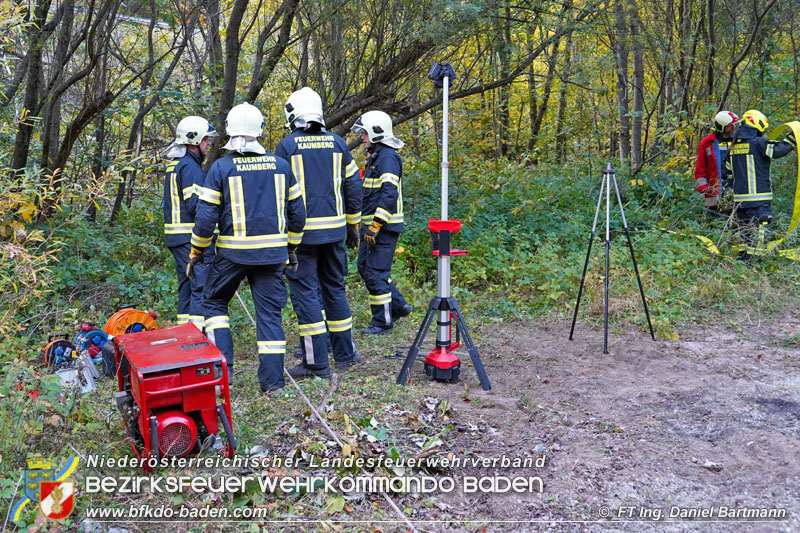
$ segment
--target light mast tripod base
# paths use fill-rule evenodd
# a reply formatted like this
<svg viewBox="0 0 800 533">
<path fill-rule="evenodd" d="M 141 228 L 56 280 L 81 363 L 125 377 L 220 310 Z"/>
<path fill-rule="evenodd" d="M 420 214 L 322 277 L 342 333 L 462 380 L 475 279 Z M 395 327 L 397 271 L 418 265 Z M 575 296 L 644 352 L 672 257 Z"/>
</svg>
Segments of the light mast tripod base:
<svg viewBox="0 0 800 533">
<path fill-rule="evenodd" d="M 438 340 L 436 348 L 427 355 L 425 362 L 425 371 L 428 376 L 438 381 L 454 382 L 458 379 L 460 371 L 460 361 L 452 352 L 460 346 L 460 338 L 463 334 L 464 342 L 483 390 L 491 390 L 491 384 L 476 347 L 470 335 L 456 299 L 452 297 L 446 298 L 436 297 L 431 300 L 424 319 L 411 346 L 396 382 L 400 385 L 405 385 L 415 361 L 436 314 L 440 312 L 449 312 L 456 325 L 456 341 L 445 345 L 440 345 Z M 447 324 L 436 324 L 442 326 Z"/>
</svg>

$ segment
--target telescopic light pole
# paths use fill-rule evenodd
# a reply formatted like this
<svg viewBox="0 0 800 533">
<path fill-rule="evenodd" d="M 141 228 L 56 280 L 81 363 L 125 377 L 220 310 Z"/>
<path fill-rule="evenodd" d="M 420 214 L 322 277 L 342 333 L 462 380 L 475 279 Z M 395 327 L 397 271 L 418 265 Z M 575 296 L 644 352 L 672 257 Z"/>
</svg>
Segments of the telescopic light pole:
<svg viewBox="0 0 800 533">
<path fill-rule="evenodd" d="M 450 77 L 447 73 L 443 78 L 443 111 L 441 181 L 441 221 L 449 220 L 448 206 L 449 182 L 449 163 L 448 146 L 449 124 L 449 94 Z M 438 272 L 438 296 L 445 300 L 450 297 L 451 270 L 450 255 L 439 254 L 437 262 Z M 439 314 L 439 318 L 437 330 L 437 346 L 446 346 L 450 344 L 450 311 L 441 310 Z"/>
</svg>

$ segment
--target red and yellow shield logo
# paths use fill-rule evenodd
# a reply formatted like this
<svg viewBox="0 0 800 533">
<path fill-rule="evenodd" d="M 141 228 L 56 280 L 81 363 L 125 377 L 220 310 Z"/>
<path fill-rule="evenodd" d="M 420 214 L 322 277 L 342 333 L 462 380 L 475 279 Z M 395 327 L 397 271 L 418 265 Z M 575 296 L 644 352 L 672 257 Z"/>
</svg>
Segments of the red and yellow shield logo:
<svg viewBox="0 0 800 533">
<path fill-rule="evenodd" d="M 40 491 L 41 495 L 40 506 L 42 513 L 48 518 L 56 520 L 62 520 L 71 514 L 74 509 L 74 481 L 69 481 L 47 482 L 41 482 L 41 486 Z"/>
</svg>

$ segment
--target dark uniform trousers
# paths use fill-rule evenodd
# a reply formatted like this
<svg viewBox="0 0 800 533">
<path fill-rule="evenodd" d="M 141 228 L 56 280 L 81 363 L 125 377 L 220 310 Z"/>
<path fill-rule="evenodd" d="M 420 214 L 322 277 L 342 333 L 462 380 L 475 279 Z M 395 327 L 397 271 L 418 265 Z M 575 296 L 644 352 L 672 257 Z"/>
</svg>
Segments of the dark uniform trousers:
<svg viewBox="0 0 800 533">
<path fill-rule="evenodd" d="M 297 248 L 298 269 L 295 273 L 288 269 L 286 273 L 289 282 L 292 304 L 298 318 L 304 366 L 313 370 L 327 369 L 329 365 L 326 343 L 329 336 L 336 362 L 351 362 L 356 354 L 352 337 L 352 324 L 351 311 L 346 298 L 344 279 L 347 273 L 347 258 L 344 240 L 323 244 L 302 244 Z"/>
<path fill-rule="evenodd" d="M 204 263 L 199 263 L 193 267 L 194 279 L 187 280 L 186 267 L 188 263 L 191 246 L 190 242 L 169 248 L 174 257 L 177 277 L 179 288 L 177 310 L 177 323 L 182 324 L 188 322 L 194 323 L 199 330 L 203 331 L 205 312 L 203 292 L 207 277 L 209 264 L 213 257 L 213 252 L 209 258 L 204 258 Z"/>
<path fill-rule="evenodd" d="M 163 200 L 165 243 L 175 258 L 179 289 L 177 311 L 177 324 L 191 322 L 202 331 L 204 323 L 203 298 L 204 266 L 197 264 L 194 270 L 195 279 L 186 282 L 185 271 L 191 248 L 190 241 L 197 200 L 195 188 L 204 184 L 205 175 L 201 167 L 203 157 L 188 150 L 182 158 L 168 160 L 165 178 Z M 211 261 L 214 248 L 212 244 L 206 252 L 204 261 Z"/>
<path fill-rule="evenodd" d="M 371 246 L 362 238 L 365 228 L 362 224 L 362 237 L 359 248 L 357 264 L 359 272 L 367 287 L 372 315 L 371 326 L 377 326 L 383 328 L 391 327 L 393 323 L 393 313 L 395 314 L 407 304 L 405 299 L 390 278 L 391 268 L 395 251 L 399 237 L 399 233 L 382 229 L 378 233 L 375 246 Z"/>
<path fill-rule="evenodd" d="M 210 266 L 205 290 L 206 308 L 206 333 L 210 340 L 225 354 L 228 365 L 233 365 L 233 342 L 230 330 L 228 306 L 243 278 L 247 277 L 253 298 L 256 313 L 259 362 L 258 377 L 263 392 L 274 390 L 285 386 L 283 371 L 286 342 L 281 323 L 281 311 L 287 301 L 286 290 L 282 277 L 285 264 L 257 265 L 248 265 L 236 263 L 217 255 Z"/>
<path fill-rule="evenodd" d="M 755 202 L 756 206 L 751 203 L 742 203 L 737 207 L 736 212 L 737 218 L 739 222 L 741 239 L 744 245 L 744 249 L 740 254 L 740 258 L 746 258 L 752 255 L 763 255 L 767 253 L 768 233 L 768 228 L 773 218 L 771 210 L 771 202 Z"/>
</svg>

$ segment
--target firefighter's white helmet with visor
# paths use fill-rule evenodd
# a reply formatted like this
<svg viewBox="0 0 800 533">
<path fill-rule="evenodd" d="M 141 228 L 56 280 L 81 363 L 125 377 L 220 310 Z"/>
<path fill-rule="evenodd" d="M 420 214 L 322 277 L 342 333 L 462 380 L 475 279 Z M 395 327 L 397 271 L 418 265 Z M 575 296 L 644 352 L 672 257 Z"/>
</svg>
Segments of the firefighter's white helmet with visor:
<svg viewBox="0 0 800 533">
<path fill-rule="evenodd" d="M 190 145 L 199 145 L 205 137 L 217 137 L 218 134 L 213 126 L 204 118 L 197 116 L 189 116 L 182 119 L 177 125 L 176 130 L 175 144 Z"/>
<path fill-rule="evenodd" d="M 186 146 L 199 146 L 204 138 L 209 137 L 217 137 L 218 134 L 214 127 L 204 118 L 197 116 L 189 116 L 182 119 L 177 125 L 174 140 L 167 149 L 167 157 L 177 159 L 183 157 L 186 153 Z"/>
<path fill-rule="evenodd" d="M 382 143 L 393 148 L 398 149 L 405 144 L 393 134 L 392 121 L 389 115 L 382 111 L 367 111 L 359 117 L 350 130 L 359 135 L 363 132 L 367 133 L 369 141 L 374 144 Z"/>
<path fill-rule="evenodd" d="M 241 136 L 257 138 L 262 135 L 265 124 L 262 113 L 254 106 L 246 102 L 235 106 L 228 112 L 225 123 L 226 132 L 230 137 Z"/>
<path fill-rule="evenodd" d="M 290 94 L 284 108 L 288 128 L 294 127 L 305 128 L 313 121 L 325 127 L 323 112 L 322 100 L 318 93 L 308 87 L 304 87 Z"/>
<path fill-rule="evenodd" d="M 716 114 L 714 121 L 715 131 L 719 133 L 724 132 L 725 128 L 731 124 L 736 125 L 739 121 L 739 117 L 734 113 L 730 111 L 721 111 Z"/>
</svg>

